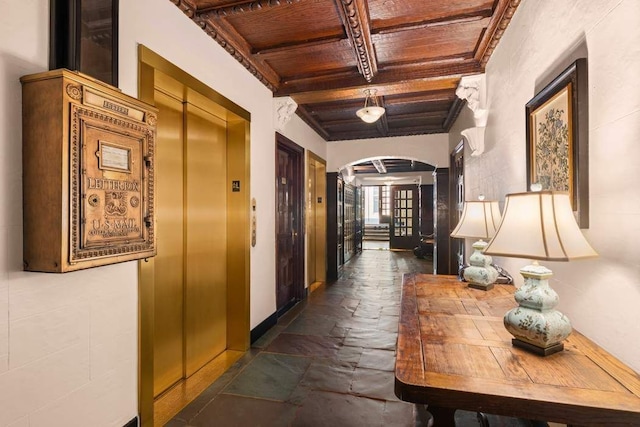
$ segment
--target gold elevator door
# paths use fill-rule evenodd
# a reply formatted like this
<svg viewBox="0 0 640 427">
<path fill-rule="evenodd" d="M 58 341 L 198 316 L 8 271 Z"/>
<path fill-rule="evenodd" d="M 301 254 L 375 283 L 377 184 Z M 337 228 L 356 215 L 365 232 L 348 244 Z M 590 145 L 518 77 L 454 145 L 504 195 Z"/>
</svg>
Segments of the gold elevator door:
<svg viewBox="0 0 640 427">
<path fill-rule="evenodd" d="M 227 330 L 226 289 L 227 284 L 226 221 L 226 122 L 207 112 L 207 105 L 195 105 L 167 94 L 160 90 L 155 90 L 155 104 L 159 109 L 156 155 L 157 182 L 156 189 L 157 242 L 158 254 L 152 261 L 155 294 L 154 331 L 154 396 L 158 396 L 177 382 L 191 375 L 227 348 Z"/>
</svg>

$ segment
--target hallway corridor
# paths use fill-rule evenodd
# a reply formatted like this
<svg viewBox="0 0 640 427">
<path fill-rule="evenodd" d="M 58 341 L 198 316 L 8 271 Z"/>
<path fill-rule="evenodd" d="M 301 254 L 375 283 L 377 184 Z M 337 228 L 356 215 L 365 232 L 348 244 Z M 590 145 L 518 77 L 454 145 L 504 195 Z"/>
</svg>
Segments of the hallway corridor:
<svg viewBox="0 0 640 427">
<path fill-rule="evenodd" d="M 402 272 L 432 272 L 431 261 L 416 259 L 411 252 L 372 251 L 368 250 L 357 256 L 344 266 L 339 279 L 333 284 L 319 288 L 279 320 L 278 324 L 253 345 L 251 350 L 201 395 L 168 423 L 169 427 L 204 426 L 306 426 L 414 426 L 413 405 L 399 401 L 394 394 L 394 359 Z"/>
<path fill-rule="evenodd" d="M 281 318 L 276 326 L 255 342 L 251 349 L 213 384 L 166 425 L 170 427 L 275 427 L 284 426 L 307 427 L 397 427 L 425 425 L 415 413 L 414 405 L 399 401 L 394 394 L 394 365 L 402 274 L 406 272 L 432 272 L 432 261 L 417 259 L 410 251 L 404 252 L 365 250 L 345 265 L 338 280 L 333 284 L 319 288 Z M 459 410 L 456 414 L 456 426 L 479 426 L 474 414 Z M 491 425 L 510 426 L 499 422 Z"/>
</svg>

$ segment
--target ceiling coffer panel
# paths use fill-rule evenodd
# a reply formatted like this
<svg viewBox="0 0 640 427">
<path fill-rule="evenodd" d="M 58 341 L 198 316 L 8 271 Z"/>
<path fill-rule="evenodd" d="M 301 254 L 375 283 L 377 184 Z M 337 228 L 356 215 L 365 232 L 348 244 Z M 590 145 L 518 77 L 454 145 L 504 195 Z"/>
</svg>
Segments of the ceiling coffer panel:
<svg viewBox="0 0 640 427">
<path fill-rule="evenodd" d="M 411 31 L 400 31 L 374 35 L 373 39 L 378 59 L 381 64 L 390 63 L 404 63 L 409 64 L 417 62 L 426 62 L 445 59 L 455 61 L 472 58 L 480 36 L 488 23 L 488 18 L 483 20 L 430 27 L 417 28 Z"/>
<path fill-rule="evenodd" d="M 385 29 L 424 25 L 433 25 L 461 20 L 470 20 L 492 16 L 495 0 L 456 0 L 434 1 L 376 0 L 369 0 L 369 13 L 372 25 L 372 31 L 377 32 Z"/>
<path fill-rule="evenodd" d="M 223 18 L 239 32 L 252 47 L 254 53 L 260 53 L 261 50 L 276 47 L 284 47 L 318 40 L 333 39 L 347 39 L 340 16 L 333 1 L 301 1 L 297 3 L 287 4 L 277 7 L 265 7 L 250 13 L 234 14 Z"/>
<path fill-rule="evenodd" d="M 169 0 L 177 6 L 251 73 L 273 91 L 275 96 L 290 96 L 300 105 L 296 113 L 326 140 L 342 140 L 448 132 L 464 103 L 454 95 L 461 76 L 481 73 L 519 5 L 519 0 Z M 364 89 L 377 89 L 377 102 L 387 110 L 377 122 L 370 124 L 360 121 L 355 112 L 364 105 Z"/>
<path fill-rule="evenodd" d="M 355 72 L 357 65 L 356 61 L 353 56 L 351 48 L 347 40 L 343 41 L 315 44 L 308 46 L 302 46 L 283 52 L 279 51 L 263 55 L 259 55 L 284 79 L 294 77 L 313 76 L 319 74 L 335 73 L 343 71 L 350 72 Z"/>
</svg>

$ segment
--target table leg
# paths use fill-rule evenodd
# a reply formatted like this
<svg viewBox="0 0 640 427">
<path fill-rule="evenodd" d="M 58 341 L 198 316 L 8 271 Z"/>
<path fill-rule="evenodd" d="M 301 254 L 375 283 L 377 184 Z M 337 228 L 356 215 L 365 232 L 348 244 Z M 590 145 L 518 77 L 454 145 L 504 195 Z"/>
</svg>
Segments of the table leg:
<svg viewBox="0 0 640 427">
<path fill-rule="evenodd" d="M 430 405 L 429 404 L 427 410 L 432 414 L 434 422 L 433 427 L 455 427 L 455 421 L 454 416 L 456 409 L 450 408 L 441 407 Z"/>
</svg>

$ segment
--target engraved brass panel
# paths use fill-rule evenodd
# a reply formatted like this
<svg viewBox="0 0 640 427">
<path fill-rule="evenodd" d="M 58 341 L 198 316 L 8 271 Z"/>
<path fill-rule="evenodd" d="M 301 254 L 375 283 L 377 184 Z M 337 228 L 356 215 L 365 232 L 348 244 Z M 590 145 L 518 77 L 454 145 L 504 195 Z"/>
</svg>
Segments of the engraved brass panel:
<svg viewBox="0 0 640 427">
<path fill-rule="evenodd" d="M 144 132 L 124 134 L 107 127 L 86 110 L 72 105 L 72 116 L 79 121 L 82 135 L 81 157 L 73 161 L 74 166 L 82 169 L 82 183 L 80 187 L 81 235 L 81 242 L 72 246 L 71 260 L 81 259 L 84 254 L 103 254 L 104 248 L 116 244 L 126 246 L 132 244 L 144 246 L 145 238 L 144 210 L 142 202 L 144 195 L 142 186 L 145 180 L 143 157 L 146 140 Z"/>
<path fill-rule="evenodd" d="M 23 131 L 24 269 L 30 271 L 63 272 L 155 256 L 154 183 L 154 162 L 156 109 L 117 90 L 80 73 L 62 69 L 23 77 Z"/>
</svg>

